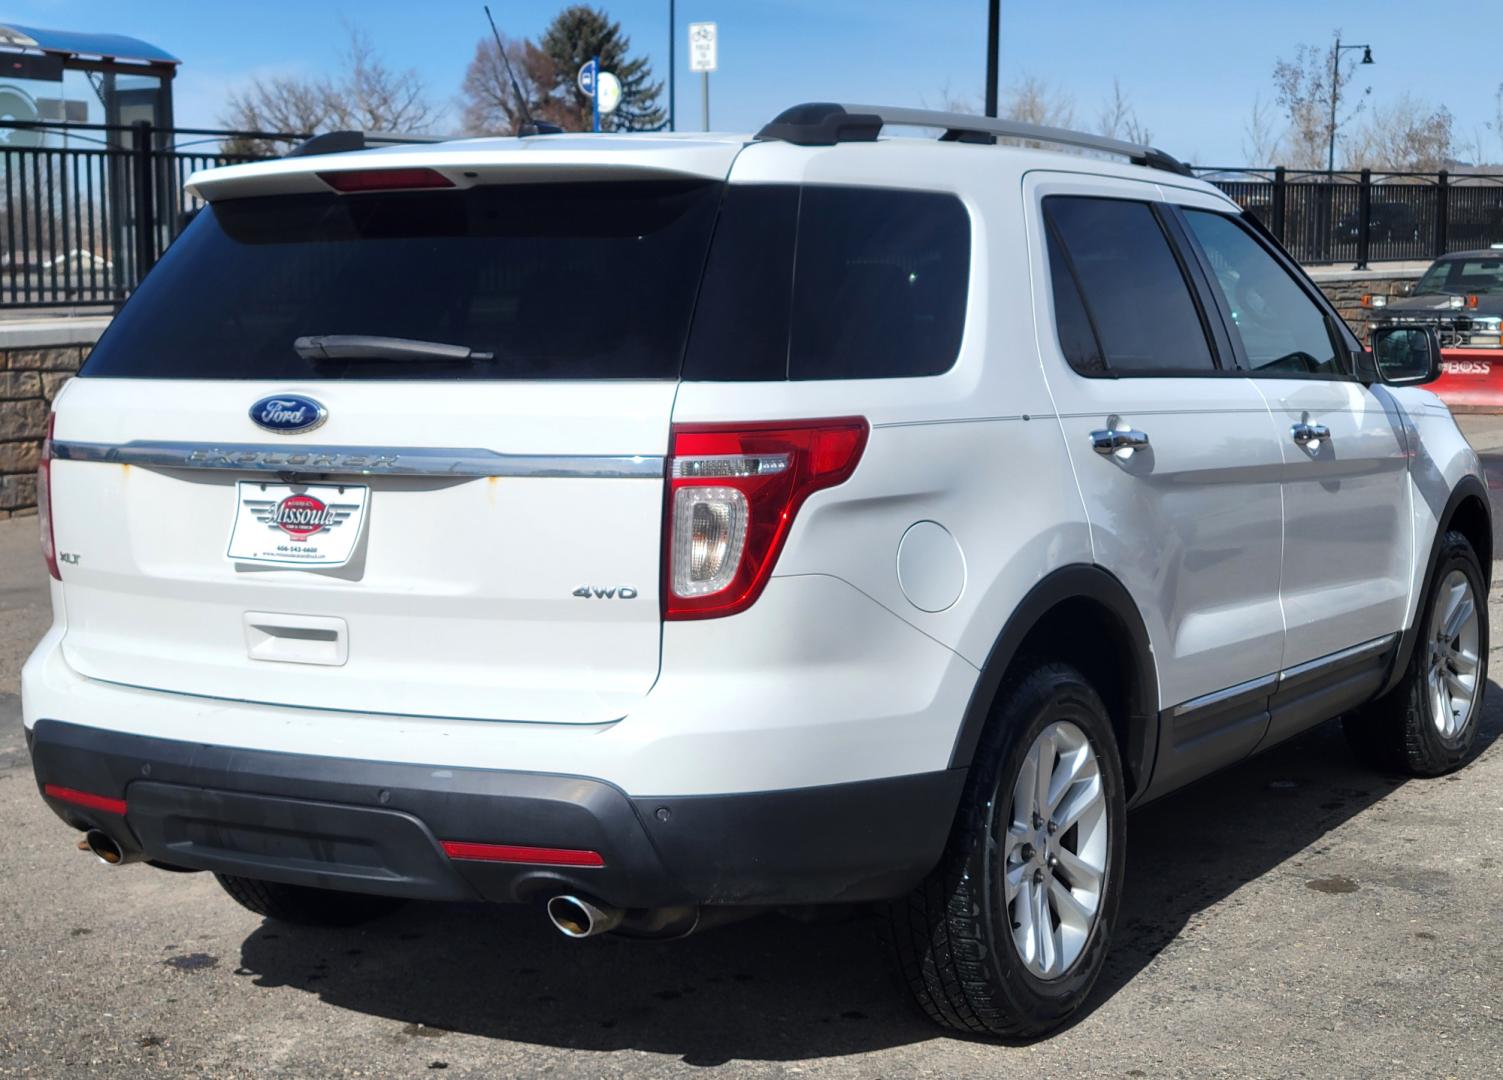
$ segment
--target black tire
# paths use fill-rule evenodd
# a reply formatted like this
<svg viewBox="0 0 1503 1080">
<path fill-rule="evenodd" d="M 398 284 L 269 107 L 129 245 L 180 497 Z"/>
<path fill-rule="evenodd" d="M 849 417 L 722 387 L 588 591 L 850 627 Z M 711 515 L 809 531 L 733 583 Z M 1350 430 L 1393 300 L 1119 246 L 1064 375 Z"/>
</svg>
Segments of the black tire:
<svg viewBox="0 0 1503 1080">
<path fill-rule="evenodd" d="M 1479 560 L 1469 541 L 1459 532 L 1449 532 L 1443 537 L 1435 571 L 1427 586 L 1423 605 L 1417 616 L 1418 637 L 1401 680 L 1383 696 L 1343 718 L 1343 729 L 1355 754 L 1366 763 L 1377 768 L 1420 776 L 1436 776 L 1455 770 L 1466 761 L 1476 737 L 1486 688 L 1488 650 L 1487 589 Z M 1464 726 L 1450 738 L 1442 734 L 1435 717 L 1436 709 L 1427 688 L 1431 642 L 1430 626 L 1436 605 L 1442 601 L 1440 586 L 1456 570 L 1467 577 L 1478 612 L 1476 695 Z"/>
<path fill-rule="evenodd" d="M 345 927 L 357 925 L 391 913 L 407 903 L 402 898 L 312 888 L 216 873 L 215 877 L 226 892 L 239 904 L 254 913 L 277 921 L 308 926 Z"/>
<path fill-rule="evenodd" d="M 1124 782 L 1115 737 L 1107 712 L 1097 693 L 1076 669 L 1060 662 L 1028 664 L 1022 674 L 1005 682 L 977 751 L 948 845 L 939 865 L 909 897 L 889 904 L 880 924 L 901 978 L 925 1014 L 939 1024 L 962 1032 L 1003 1037 L 1034 1037 L 1057 1027 L 1083 1004 L 1103 966 L 1119 904 L 1125 852 Z M 1012 793 L 1031 746 L 1046 726 L 1067 719 L 1085 734 L 1096 756 L 1106 807 L 1107 850 L 1098 913 L 1078 959 L 1060 976 L 1045 981 L 1028 969 L 1013 942 L 1013 924 L 1002 886 L 1003 844 L 998 842 L 1012 817 Z"/>
</svg>

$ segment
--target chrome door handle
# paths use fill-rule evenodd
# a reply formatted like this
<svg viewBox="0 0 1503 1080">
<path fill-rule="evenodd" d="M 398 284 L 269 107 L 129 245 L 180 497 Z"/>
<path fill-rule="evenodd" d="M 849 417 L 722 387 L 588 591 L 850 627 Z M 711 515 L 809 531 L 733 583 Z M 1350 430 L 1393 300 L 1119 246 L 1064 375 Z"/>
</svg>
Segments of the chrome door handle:
<svg viewBox="0 0 1503 1080">
<path fill-rule="evenodd" d="M 1294 441 L 1301 446 L 1312 446 L 1331 439 L 1330 432 L 1327 426 L 1319 424 L 1312 424 L 1301 422 L 1292 426 L 1292 433 Z"/>
<path fill-rule="evenodd" d="M 1130 429 L 1123 430 L 1097 430 L 1090 433 L 1092 448 L 1096 453 L 1106 456 L 1112 455 L 1119 450 L 1133 450 L 1146 449 L 1149 445 L 1149 437 L 1146 432 Z"/>
</svg>

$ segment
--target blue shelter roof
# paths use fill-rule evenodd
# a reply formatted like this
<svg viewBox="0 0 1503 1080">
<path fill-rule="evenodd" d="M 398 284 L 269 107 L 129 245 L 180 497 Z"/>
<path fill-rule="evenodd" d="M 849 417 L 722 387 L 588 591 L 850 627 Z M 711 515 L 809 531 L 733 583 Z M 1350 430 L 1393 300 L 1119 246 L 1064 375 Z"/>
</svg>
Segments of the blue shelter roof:
<svg viewBox="0 0 1503 1080">
<path fill-rule="evenodd" d="M 130 36 L 114 34 L 42 29 L 9 24 L 0 26 L 0 44 L 64 54 L 69 57 L 102 57 L 107 59 L 177 65 L 182 61 L 157 47 Z"/>
</svg>

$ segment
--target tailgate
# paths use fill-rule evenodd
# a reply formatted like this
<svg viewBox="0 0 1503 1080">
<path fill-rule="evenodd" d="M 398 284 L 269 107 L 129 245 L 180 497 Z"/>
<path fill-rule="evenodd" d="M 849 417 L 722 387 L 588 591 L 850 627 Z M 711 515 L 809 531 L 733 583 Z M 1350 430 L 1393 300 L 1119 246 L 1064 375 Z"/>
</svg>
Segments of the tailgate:
<svg viewBox="0 0 1503 1080">
<path fill-rule="evenodd" d="M 504 389 L 346 384 L 299 389 L 328 408 L 328 423 L 295 444 L 255 430 L 246 409 L 270 388 L 252 385 L 79 379 L 69 387 L 54 436 L 53 513 L 69 625 L 63 651 L 71 666 L 90 677 L 173 691 L 297 706 L 409 714 L 561 722 L 602 722 L 620 718 L 652 685 L 658 668 L 663 452 L 674 388 L 672 383 L 632 383 L 592 392 L 578 386 L 509 383 Z M 358 529 L 347 563 L 324 568 L 238 561 L 226 554 L 243 484 L 273 492 L 367 488 L 363 517 L 339 527 Z M 286 466 L 307 460 L 320 466 L 299 472 Z M 275 540 L 281 527 L 252 522 Z"/>
</svg>

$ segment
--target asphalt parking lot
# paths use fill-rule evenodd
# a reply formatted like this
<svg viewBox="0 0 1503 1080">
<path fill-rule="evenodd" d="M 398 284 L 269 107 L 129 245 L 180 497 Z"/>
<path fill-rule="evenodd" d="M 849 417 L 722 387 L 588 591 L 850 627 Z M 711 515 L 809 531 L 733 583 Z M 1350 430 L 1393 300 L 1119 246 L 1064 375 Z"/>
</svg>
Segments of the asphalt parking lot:
<svg viewBox="0 0 1503 1080">
<path fill-rule="evenodd" d="M 44 569 L 35 548 L 35 520 L 0 522 L 0 1075 L 73 1076 L 660 1076 L 693 1074 L 862 1076 L 1503 1076 L 1503 735 L 1503 660 L 1495 650 L 1478 756 L 1458 774 L 1428 782 L 1374 774 L 1356 765 L 1333 724 L 1142 810 L 1129 819 L 1129 872 L 1114 952 L 1088 1010 L 1073 1026 L 1043 1042 L 1006 1045 L 949 1037 L 909 1012 L 861 920 L 818 928 L 771 916 L 670 944 L 561 939 L 536 911 L 460 906 L 413 907 L 359 931 L 310 931 L 265 923 L 231 903 L 208 875 L 171 875 L 140 866 L 109 869 L 74 848 L 76 837 L 37 799 L 21 733 L 18 666 L 49 620 Z M 1493 489 L 1503 492 L 1503 422 L 1470 421 L 1467 429 L 1487 458 Z"/>
</svg>

